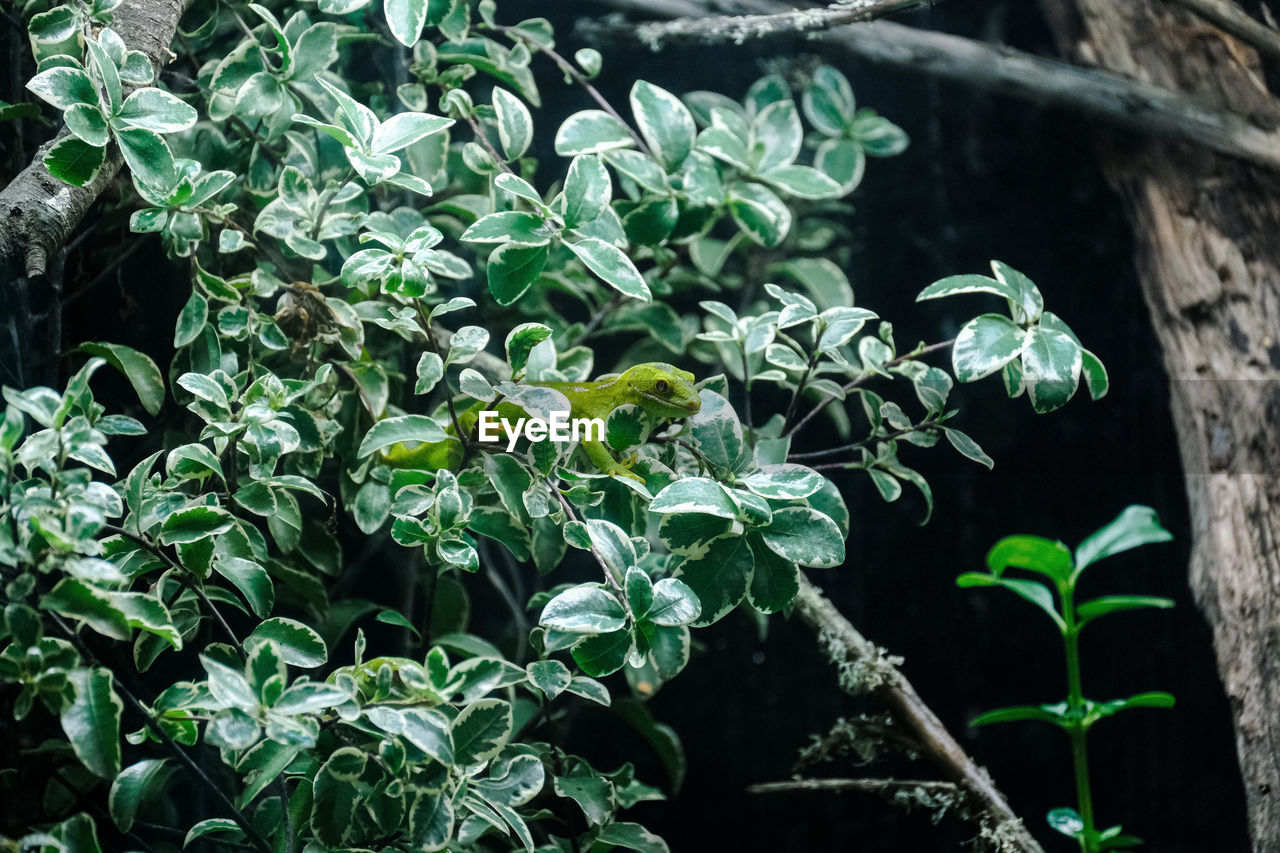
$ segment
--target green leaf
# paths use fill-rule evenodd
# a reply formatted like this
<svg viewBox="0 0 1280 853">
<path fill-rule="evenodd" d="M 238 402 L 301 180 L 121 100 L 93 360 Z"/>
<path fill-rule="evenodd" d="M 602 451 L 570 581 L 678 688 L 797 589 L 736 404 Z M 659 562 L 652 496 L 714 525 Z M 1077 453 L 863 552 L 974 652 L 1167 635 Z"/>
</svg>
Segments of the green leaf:
<svg viewBox="0 0 1280 853">
<path fill-rule="evenodd" d="M 1076 548 L 1076 564 L 1081 570 L 1097 561 L 1121 552 L 1146 544 L 1169 541 L 1174 537 L 1161 526 L 1156 510 L 1146 506 L 1134 505 L 1125 509 L 1111 522 L 1088 537 Z"/>
<path fill-rule="evenodd" d="M 799 154 L 803 138 L 803 129 L 793 101 L 786 99 L 772 102 L 761 110 L 753 120 L 750 127 L 751 155 L 755 172 L 760 175 L 773 169 L 791 164 Z"/>
<path fill-rule="evenodd" d="M 93 146 L 73 136 L 68 136 L 57 142 L 46 154 L 43 160 L 45 166 L 53 176 L 66 183 L 81 187 L 93 180 L 98 174 L 105 159 L 105 148 Z"/>
<path fill-rule="evenodd" d="M 59 110 L 66 111 L 78 104 L 98 105 L 97 90 L 87 72 L 80 68 L 68 67 L 53 67 L 37 74 L 27 82 L 26 88 Z"/>
<path fill-rule="evenodd" d="M 176 650 L 182 649 L 182 637 L 173 623 L 172 616 L 163 603 L 148 594 L 140 592 L 116 592 L 110 594 L 111 601 L 124 615 L 129 625 L 149 632 L 165 640 Z"/>
<path fill-rule="evenodd" d="M 694 120 L 688 109 L 675 95 L 643 80 L 637 80 L 630 91 L 630 105 L 641 135 L 655 155 L 669 172 L 678 169 L 693 149 L 696 131 Z"/>
<path fill-rule="evenodd" d="M 815 471 L 802 465 L 785 463 L 763 466 L 759 471 L 748 476 L 743 482 L 751 491 L 765 498 L 782 500 L 807 498 L 822 488 L 824 478 Z"/>
<path fill-rule="evenodd" d="M 337 47 L 337 26 L 329 22 L 321 22 L 311 26 L 297 38 L 293 50 L 293 62 L 289 76 L 291 80 L 303 83 L 322 73 L 339 58 Z"/>
<path fill-rule="evenodd" d="M 206 836 L 221 833 L 234 833 L 243 832 L 240 826 L 233 820 L 229 818 L 208 818 L 193 825 L 184 837 L 183 846 L 185 848 L 195 841 Z"/>
<path fill-rule="evenodd" d="M 732 186 L 728 194 L 729 211 L 734 221 L 746 236 L 759 245 L 769 248 L 777 246 L 790 230 L 792 219 L 790 208 L 768 189 L 756 183 L 739 182 Z"/>
<path fill-rule="evenodd" d="M 446 765 L 454 764 L 454 746 L 450 730 L 450 720 L 440 711 L 422 708 L 409 708 L 404 710 L 402 717 L 404 725 L 402 736 L 419 749 L 432 758 Z"/>
<path fill-rule="evenodd" d="M 397 40 L 407 47 L 412 48 L 419 38 L 427 19 L 429 0 L 384 0 L 384 13 L 390 30 Z"/>
<path fill-rule="evenodd" d="M 533 122 L 529 110 L 519 98 L 502 88 L 494 87 L 492 95 L 492 101 L 497 120 L 499 139 L 508 162 L 520 158 L 528 149 L 533 137 Z"/>
<path fill-rule="evenodd" d="M 802 95 L 802 108 L 807 119 L 818 131 L 829 136 L 839 136 L 853 119 L 855 111 L 855 98 L 847 78 L 838 70 L 830 66 L 822 65 L 815 69 L 811 78 Z"/>
<path fill-rule="evenodd" d="M 553 777 L 553 788 L 557 796 L 571 799 L 578 804 L 591 825 L 599 826 L 607 822 L 617 807 L 613 784 L 584 765 L 577 765 L 566 775 Z"/>
<path fill-rule="evenodd" d="M 201 662 L 208 674 L 209 691 L 213 699 L 225 708 L 236 709 L 242 711 L 256 711 L 259 705 L 258 695 L 243 673 L 208 656 L 201 655 Z"/>
<path fill-rule="evenodd" d="M 134 176 L 144 183 L 157 188 L 169 188 L 175 181 L 175 174 L 173 156 L 165 140 L 154 131 L 140 127 L 116 128 L 115 136 L 122 153 Z"/>
<path fill-rule="evenodd" d="M 909 143 L 909 139 L 903 130 L 886 119 L 875 114 L 854 119 L 852 130 L 855 137 L 870 156 L 881 157 L 895 156 L 905 150 Z"/>
<path fill-rule="evenodd" d="M 77 137 L 88 145 L 101 148 L 107 145 L 109 141 L 109 135 L 106 121 L 102 115 L 99 107 L 95 104 L 75 104 L 64 113 L 64 120 L 69 130 Z"/>
<path fill-rule="evenodd" d="M 180 313 L 176 322 L 174 341 L 174 346 L 178 348 L 186 346 L 192 343 L 201 335 L 208 320 L 208 300 L 202 295 L 198 289 L 193 288 L 191 295 Z"/>
<path fill-rule="evenodd" d="M 121 110 L 117 115 L 118 119 L 133 127 L 142 128 L 160 133 L 169 133 L 185 130 L 194 125 L 198 117 L 196 109 L 169 93 L 158 88 L 146 87 L 135 91 L 125 100 Z"/>
<path fill-rule="evenodd" d="M 564 591 L 547 603 L 539 620 L 540 625 L 562 631 L 580 634 L 602 634 L 618 630 L 626 624 L 626 610 L 616 598 L 598 584 L 583 584 Z"/>
<path fill-rule="evenodd" d="M 994 468 L 994 461 L 985 452 L 977 442 L 965 433 L 956 429 L 944 427 L 944 432 L 949 443 L 962 455 L 990 469 Z"/>
<path fill-rule="evenodd" d="M 611 698 L 607 688 L 599 682 L 583 676 L 575 676 L 565 691 L 589 700 L 606 707 L 611 706 Z"/>
<path fill-rule="evenodd" d="M 760 179 L 794 197 L 809 199 L 821 199 L 838 197 L 843 194 L 842 184 L 816 168 L 809 166 L 791 164 L 778 166 L 759 174 Z"/>
<path fill-rule="evenodd" d="M 102 635 L 124 641 L 131 639 L 132 633 L 125 615 L 113 602 L 107 593 L 96 589 L 75 578 L 65 577 L 40 599 L 40 606 L 84 623 Z"/>
<path fill-rule="evenodd" d="M 765 545 L 756 533 L 748 539 L 754 558 L 754 568 L 748 593 L 750 603 L 763 613 L 775 613 L 787 606 L 794 600 L 799 591 L 799 568 L 795 562 L 779 555 Z"/>
<path fill-rule="evenodd" d="M 446 434 L 443 428 L 429 417 L 422 415 L 405 415 L 383 419 L 375 423 L 363 439 L 357 452 L 357 456 L 362 458 L 391 445 L 403 442 L 436 442 L 445 440 Z"/>
<path fill-rule="evenodd" d="M 742 426 L 735 412 L 725 399 L 712 391 L 704 390 L 700 393 L 701 405 L 699 412 L 689 421 L 692 434 L 700 450 L 714 466 L 731 471 L 737 471 L 750 462 L 750 454 L 743 437 Z"/>
<path fill-rule="evenodd" d="M 614 673 L 626 664 L 635 648 L 631 631 L 624 629 L 609 633 L 585 637 L 573 647 L 571 653 L 575 661 L 582 670 L 590 676 L 601 677 Z"/>
<path fill-rule="evenodd" d="M 101 342 L 86 342 L 77 347 L 80 351 L 90 355 L 102 357 L 112 366 L 124 374 L 138 395 L 140 401 L 149 414 L 155 415 L 159 413 L 164 401 L 164 387 L 163 376 L 154 361 L 146 355 L 126 346 Z"/>
<path fill-rule="evenodd" d="M 480 243 L 510 243 L 522 246 L 544 246 L 549 242 L 551 233 L 545 221 L 540 217 L 530 213 L 518 211 L 503 211 L 483 216 L 464 231 L 460 238 L 465 241 Z"/>
<path fill-rule="evenodd" d="M 652 585 L 652 603 L 643 617 L 658 625 L 671 627 L 686 625 L 697 620 L 701 612 L 701 605 L 696 595 L 688 585 L 679 579 L 665 578 Z"/>
<path fill-rule="evenodd" d="M 1065 630 L 1065 624 L 1055 605 L 1053 591 L 1040 582 L 1022 579 L 1002 578 L 984 573 L 965 573 L 956 578 L 956 585 L 962 588 L 998 586 L 1006 589 L 1034 604 L 1047 614 L 1061 630 Z"/>
<path fill-rule="evenodd" d="M 145 759 L 134 764 L 120 772 L 111 785 L 108 797 L 109 812 L 117 827 L 123 832 L 130 832 L 140 807 L 145 801 L 156 798 L 162 793 L 173 768 L 167 765 L 167 759 Z"/>
<path fill-rule="evenodd" d="M 715 480 L 699 477 L 686 477 L 671 483 L 655 495 L 649 507 L 651 511 L 664 514 L 687 513 L 695 513 L 715 516 L 728 519 L 736 518 L 740 513 L 736 504 L 723 487 Z"/>
<path fill-rule="evenodd" d="M 840 565 L 845 559 L 844 540 L 836 524 L 827 516 L 809 507 L 787 507 L 774 512 L 772 523 L 761 530 L 763 541 L 768 548 L 780 556 L 803 566 L 816 567 L 830 567 Z"/>
<path fill-rule="evenodd" d="M 1068 402 L 1077 388 L 1082 368 L 1082 348 L 1069 334 L 1036 325 L 1026 333 L 1025 345 L 1022 352 L 1023 380 L 1034 409 L 1037 413 L 1045 413 L 1059 408 Z"/>
<path fill-rule="evenodd" d="M 280 617 L 276 617 L 264 621 L 258 625 L 244 642 L 246 649 L 260 642 L 274 642 L 279 646 L 281 658 L 289 664 L 304 668 L 312 668 L 323 665 L 328 660 L 328 653 L 324 642 L 315 630 L 297 621 Z"/>
<path fill-rule="evenodd" d="M 1105 366 L 1098 357 L 1088 350 L 1082 350 L 1082 373 L 1092 400 L 1096 401 L 1107 395 L 1109 388 L 1109 377 Z"/>
<path fill-rule="evenodd" d="M 372 152 L 376 154 L 389 154 L 400 150 L 429 136 L 443 131 L 455 123 L 452 119 L 420 112 L 407 112 L 395 115 L 379 125 L 374 133 L 372 141 Z"/>
<path fill-rule="evenodd" d="M 541 660 L 528 664 L 527 671 L 530 682 L 541 691 L 549 699 L 554 699 L 564 691 L 571 683 L 572 677 L 567 667 L 558 660 Z"/>
<path fill-rule="evenodd" d="M 1002 296 L 1016 304 L 1020 303 L 1022 294 L 1012 285 L 986 276 L 974 274 L 966 274 L 946 277 L 924 288 L 916 297 L 916 302 L 946 297 L 958 294 L 983 292 Z"/>
<path fill-rule="evenodd" d="M 1100 717 L 1110 716 L 1125 710 L 1136 708 L 1158 708 L 1165 709 L 1174 707 L 1176 701 L 1174 695 L 1161 691 L 1155 691 L 1138 694 L 1119 700 L 1112 700 L 1098 705 L 1094 712 Z"/>
<path fill-rule="evenodd" d="M 330 847 L 342 846 L 353 830 L 355 813 L 360 800 L 360 795 L 356 785 L 364 771 L 367 759 L 364 752 L 353 747 L 344 746 L 334 751 L 316 775 L 313 792 L 313 803 L 310 822 L 312 830 L 320 842 Z"/>
<path fill-rule="evenodd" d="M 952 353 L 953 369 L 957 379 L 962 382 L 971 382 L 994 373 L 1022 353 L 1028 335 L 1008 318 L 997 314 L 984 314 L 970 320 L 962 327 L 955 340 Z"/>
<path fill-rule="evenodd" d="M 649 289 L 643 278 L 630 259 L 617 247 L 603 240 L 596 238 L 586 238 L 573 242 L 564 243 L 592 273 L 623 294 L 642 301 L 648 301 L 651 297 Z"/>
<path fill-rule="evenodd" d="M 260 618 L 266 618 L 270 613 L 275 603 L 275 593 L 272 581 L 266 570 L 256 562 L 238 557 L 229 557 L 213 561 L 213 570 L 232 583 L 240 592 L 248 603 L 254 614 Z"/>
<path fill-rule="evenodd" d="M 847 139 L 829 139 L 820 143 L 814 157 L 814 166 L 841 185 L 842 192 L 847 193 L 852 191 L 860 184 L 865 172 L 865 152 L 862 146 L 855 141 Z"/>
<path fill-rule="evenodd" d="M 104 779 L 114 779 L 121 771 L 120 727 L 123 704 L 114 689 L 110 672 L 106 668 L 74 669 L 66 674 L 72 689 L 72 700 L 61 712 L 62 727 L 77 758 L 94 774 Z"/>
<path fill-rule="evenodd" d="M 694 624 L 709 625 L 723 617 L 745 597 L 754 565 L 754 560 L 746 536 L 719 538 L 712 542 L 705 555 L 697 559 L 685 559 L 675 565 L 674 574 L 692 590 L 701 606 L 701 612 Z"/>
<path fill-rule="evenodd" d="M 437 851 L 445 849 L 452 837 L 455 817 L 451 798 L 444 790 L 419 790 L 410 809 L 408 827 L 414 851 Z"/>
<path fill-rule="evenodd" d="M 490 292 L 498 303 L 503 306 L 514 304 L 541 275 L 549 255 L 547 245 L 527 246 L 510 243 L 496 247 L 488 258 L 486 272 Z"/>
<path fill-rule="evenodd" d="M 464 766 L 480 763 L 494 758 L 507 743 L 512 733 L 513 723 L 513 713 L 511 704 L 497 699 L 484 699 L 470 705 L 461 712 L 453 722 L 451 731 L 454 744 L 455 763 Z"/>
<path fill-rule="evenodd" d="M 197 505 L 178 510 L 166 517 L 161 527 L 159 539 L 162 544 L 168 545 L 182 543 L 191 543 L 226 532 L 234 525 L 234 519 L 226 510 L 220 507 Z"/>
<path fill-rule="evenodd" d="M 1170 598 L 1135 595 L 1116 595 L 1100 597 L 1078 605 L 1077 610 L 1078 622 L 1081 627 L 1094 619 L 1110 613 L 1145 608 L 1154 608 L 1165 609 L 1174 607 L 1174 601 Z"/>
<path fill-rule="evenodd" d="M 606 843 L 628 850 L 639 851 L 643 853 L 669 853 L 669 848 L 665 841 L 639 824 L 630 822 L 614 822 L 605 827 L 597 837 L 597 841 Z"/>
<path fill-rule="evenodd" d="M 528 361 L 529 355 L 533 347 L 553 334 L 552 330 L 546 325 L 539 323 L 522 323 L 514 328 L 506 337 L 504 346 L 508 361 L 514 373 L 523 371 Z"/>
<path fill-rule="evenodd" d="M 351 698 L 346 691 L 332 685 L 312 682 L 300 682 L 286 688 L 272 706 L 272 711 L 277 714 L 292 715 L 315 713 L 341 704 Z"/>
<path fill-rule="evenodd" d="M 612 184 L 605 166 L 597 156 L 577 156 L 571 163 L 565 183 L 563 208 L 566 227 L 572 228 L 592 221 L 602 214 L 609 204 L 612 196 Z"/>
<path fill-rule="evenodd" d="M 1084 823 L 1080 816 L 1075 809 L 1064 807 L 1052 809 L 1047 815 L 1046 819 L 1050 827 L 1063 834 L 1073 838 L 1079 838 L 1084 830 Z"/>
<path fill-rule="evenodd" d="M 992 269 L 997 279 L 1013 288 L 1019 294 L 1019 298 L 1016 302 L 1023 315 L 1017 318 L 1022 322 L 1036 322 L 1040 319 L 1044 306 L 1043 298 L 1039 290 L 1030 279 L 1015 269 L 997 260 L 991 262 Z"/>
<path fill-rule="evenodd" d="M 625 124 L 602 110 L 586 110 L 571 115 L 560 125 L 555 138 L 555 150 L 558 155 L 568 157 L 577 155 L 596 154 L 613 149 L 634 147 L 634 140 Z"/>
<path fill-rule="evenodd" d="M 1047 710 L 1039 706 L 1010 706 L 989 711 L 979 714 L 970 721 L 971 726 L 979 726 L 1006 722 L 1037 721 L 1060 725 L 1063 721 L 1060 715 Z"/>
<path fill-rule="evenodd" d="M 986 563 L 991 572 L 998 577 L 1010 566 L 1036 572 L 1057 580 L 1065 580 L 1070 577 L 1074 567 L 1071 552 L 1063 543 L 1029 535 L 1016 535 L 1000 539 L 987 554 Z"/>
</svg>

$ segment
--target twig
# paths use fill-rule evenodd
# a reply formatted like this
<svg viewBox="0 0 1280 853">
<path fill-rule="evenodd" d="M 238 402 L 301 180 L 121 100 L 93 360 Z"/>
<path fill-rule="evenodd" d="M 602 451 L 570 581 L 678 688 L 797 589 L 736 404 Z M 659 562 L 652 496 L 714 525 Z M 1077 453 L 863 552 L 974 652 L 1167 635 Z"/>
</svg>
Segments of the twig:
<svg viewBox="0 0 1280 853">
<path fill-rule="evenodd" d="M 897 439 L 914 432 L 923 431 L 931 427 L 936 427 L 936 422 L 927 418 L 920 422 L 905 428 L 893 430 L 883 435 L 872 435 L 867 438 L 838 447 L 804 453 L 789 454 L 787 458 L 789 462 L 810 459 L 821 458 Z M 841 469 L 860 464 L 855 461 L 822 464 L 813 466 L 813 470 L 822 470 Z"/>
<path fill-rule="evenodd" d="M 101 528 L 105 532 L 120 536 L 133 542 L 159 558 L 179 573 L 182 583 L 192 590 L 200 599 L 236 650 L 243 655 L 245 650 L 234 632 L 199 584 L 192 579 L 190 570 L 174 560 L 147 539 L 117 525 L 105 524 Z"/>
<path fill-rule="evenodd" d="M 593 545 L 589 550 L 597 561 L 610 585 L 616 590 L 621 591 L 621 580 L 615 576 Z M 577 516 L 572 506 L 556 485 L 544 477 L 547 486 L 557 497 L 569 520 L 578 521 Z"/>
<path fill-rule="evenodd" d="M 122 682 L 109 667 L 104 667 L 110 672 L 115 688 L 133 710 L 142 717 L 144 724 L 213 795 L 229 812 L 232 818 L 246 835 L 254 847 L 263 853 L 270 853 L 270 846 L 240 809 L 236 807 L 219 785 L 213 781 L 187 753 L 157 722 L 146 708 Z M 102 662 L 87 647 L 76 632 L 59 614 L 49 611 L 48 614 L 77 649 L 83 657 L 102 666 Z"/>
<path fill-rule="evenodd" d="M 1200 17 L 1255 48 L 1259 53 L 1273 60 L 1280 59 L 1280 32 L 1254 19 L 1232 1 L 1228 0 L 1174 0 Z"/>
<path fill-rule="evenodd" d="M 636 37 L 657 51 L 665 40 L 691 41 L 704 44 L 731 42 L 736 45 L 741 45 L 751 40 L 779 35 L 794 35 L 826 30 L 843 25 L 866 22 L 915 8 L 932 4 L 932 0 L 850 0 L 825 7 L 808 9 L 792 9 L 764 14 L 681 18 L 665 23 L 646 23 L 635 27 Z"/>
<path fill-rule="evenodd" d="M 915 358 L 948 348 L 954 344 L 955 338 L 945 341 L 917 348 L 901 355 L 885 363 L 883 366 L 886 370 L 907 360 Z M 793 426 L 783 434 L 786 438 L 793 436 L 838 397 L 828 396 L 822 400 Z M 864 384 L 874 374 L 868 373 L 851 380 L 841 388 L 845 394 Z"/>
<path fill-rule="evenodd" d="M 747 787 L 746 792 L 753 794 L 763 794 L 798 791 L 816 791 L 832 792 L 855 791 L 873 793 L 881 793 L 887 790 L 906 788 L 922 789 L 937 792 L 958 792 L 959 788 L 955 783 L 931 780 L 856 778 L 822 779 L 812 778 L 754 784 Z"/>
<path fill-rule="evenodd" d="M 547 56 L 568 76 L 583 88 L 601 109 L 623 125 L 639 149 L 646 154 L 653 155 L 645 142 L 584 75 L 555 50 L 543 43 L 526 37 L 521 31 L 513 27 L 497 26 L 495 28 L 513 40 L 518 39 Z"/>
<path fill-rule="evenodd" d="M 875 684 L 866 679 L 860 686 L 868 687 L 919 745 L 925 755 L 999 824 L 1015 850 L 1025 853 L 1043 853 L 1043 849 L 1025 828 L 986 772 L 969 757 L 898 669 L 839 612 L 832 603 L 801 572 L 799 593 L 794 603 L 795 611 L 802 621 L 821 636 L 832 651 L 832 661 L 842 668 L 860 665 L 875 674 Z M 853 685 L 842 682 L 842 688 L 851 693 Z"/>
<path fill-rule="evenodd" d="M 839 26 L 814 35 L 815 42 L 837 54 L 950 80 L 1012 98 L 1065 108 L 1141 135 L 1190 143 L 1280 172 L 1280 133 L 1270 126 L 1260 126 L 1240 115 L 1212 108 L 1195 98 L 1116 74 L 1082 68 L 1003 47 L 937 32 L 926 31 L 885 21 Z M 647 17 L 707 17 L 711 3 L 704 0 L 598 0 L 603 6 Z M 578 27 L 589 35 L 637 38 L 638 27 L 596 23 Z M 737 4 L 757 13 L 776 13 L 787 9 L 787 5 L 770 0 L 737 0 Z"/>
</svg>

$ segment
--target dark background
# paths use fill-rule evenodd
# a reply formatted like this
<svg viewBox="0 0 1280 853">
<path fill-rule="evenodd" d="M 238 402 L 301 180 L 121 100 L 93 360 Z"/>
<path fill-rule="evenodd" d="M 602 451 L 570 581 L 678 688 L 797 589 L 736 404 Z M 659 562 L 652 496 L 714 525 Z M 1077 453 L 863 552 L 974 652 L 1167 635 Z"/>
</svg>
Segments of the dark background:
<svg viewBox="0 0 1280 853">
<path fill-rule="evenodd" d="M 1051 310 L 1065 318 L 1111 370 L 1112 392 L 1098 404 L 1080 396 L 1061 412 L 1035 417 L 1025 399 L 1008 401 L 995 380 L 955 389 L 959 422 L 997 461 L 992 473 L 942 448 L 903 450 L 903 461 L 925 473 L 936 493 L 934 519 L 922 528 L 923 503 L 909 490 L 897 504 L 884 505 L 864 475 L 839 480 L 854 519 L 846 566 L 810 575 L 867 637 L 905 659 L 904 672 L 971 754 L 984 765 L 1050 853 L 1077 848 L 1042 822 L 1048 809 L 1075 804 L 1066 738 L 1047 726 L 1025 723 L 974 730 L 965 724 L 977 712 L 1001 705 L 1059 701 L 1066 693 L 1058 635 L 1039 612 L 1000 590 L 958 590 L 953 577 L 980 567 L 989 545 L 1007 533 L 1036 533 L 1075 544 L 1132 502 L 1155 506 L 1176 540 L 1115 557 L 1092 569 L 1083 594 L 1136 593 L 1174 597 L 1177 609 L 1112 616 L 1090 628 L 1082 642 L 1086 693 L 1102 700 L 1163 688 L 1179 698 L 1174 711 L 1135 711 L 1101 723 L 1091 736 L 1096 810 L 1102 825 L 1121 822 L 1156 851 L 1244 851 L 1248 847 L 1228 709 L 1214 666 L 1208 630 L 1190 598 L 1186 578 L 1190 533 L 1164 372 L 1134 271 L 1132 238 L 1118 198 L 1105 186 L 1092 153 L 1096 129 L 1078 116 L 877 67 L 825 57 L 849 76 L 858 99 L 904 127 L 913 143 L 901 157 L 869 162 L 865 182 L 853 196 L 851 280 L 859 303 L 894 321 L 900 345 L 951 338 L 960 322 L 988 307 L 977 296 L 915 306 L 914 293 L 945 274 L 986 271 L 991 257 L 1008 262 L 1037 281 Z M 809 629 L 779 617 L 769 621 L 767 636 L 736 614 L 694 636 L 703 646 L 685 673 L 649 703 L 654 715 L 680 732 L 690 761 L 684 790 L 668 802 L 640 805 L 630 814 L 667 838 L 674 850 L 955 850 L 974 835 L 973 825 L 946 817 L 935 827 L 924 810 L 909 813 L 874 796 L 855 794 L 746 794 L 746 785 L 788 778 L 798 750 L 842 716 L 881 709 L 843 696 Z M 102 248 L 92 233 L 68 254 L 67 341 L 112 340 L 140 347 L 163 361 L 174 319 L 189 290 L 154 239 L 127 243 L 127 262 L 99 269 Z M 630 82 L 639 76 L 678 93 L 707 87 L 740 98 L 770 58 L 811 56 L 811 42 L 779 39 L 745 47 L 669 49 L 661 55 L 611 42 L 599 88 L 624 111 Z M 1053 47 L 1033 4 L 1020 0 L 950 0 L 902 21 L 1052 56 Z M 604 767 L 634 759 L 645 782 L 661 783 L 663 770 L 646 746 L 605 712 L 583 711 L 575 735 L 600 734 L 579 748 Z M 575 19 L 607 11 L 591 2 L 502 0 L 499 13 L 505 22 L 537 14 L 553 18 L 564 55 L 586 44 L 574 35 Z M 544 75 L 543 128 L 592 103 L 552 73 Z M 810 771 L 827 775 L 932 777 L 931 766 L 898 762 L 867 767 L 833 763 Z M 85 224 L 116 236 L 129 212 L 108 199 Z M 43 346 L 40 341 L 5 341 L 0 380 L 16 385 L 14 348 Z"/>
</svg>

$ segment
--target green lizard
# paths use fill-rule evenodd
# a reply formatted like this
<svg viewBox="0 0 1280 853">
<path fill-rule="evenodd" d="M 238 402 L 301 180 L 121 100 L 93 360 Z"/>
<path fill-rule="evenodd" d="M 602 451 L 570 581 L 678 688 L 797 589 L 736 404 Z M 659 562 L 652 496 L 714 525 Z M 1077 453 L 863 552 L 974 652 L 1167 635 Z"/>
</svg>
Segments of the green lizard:
<svg viewBox="0 0 1280 853">
<path fill-rule="evenodd" d="M 695 387 L 693 374 L 665 363 L 645 363 L 631 367 L 622 373 L 582 382 L 536 382 L 527 384 L 556 390 L 567 398 L 571 407 L 570 417 L 607 419 L 608 415 L 622 405 L 635 405 L 656 418 L 675 419 L 692 416 L 700 410 L 701 402 Z M 447 430 L 452 435 L 444 441 L 418 445 L 411 449 L 401 445 L 394 446 L 382 454 L 383 461 L 393 467 L 435 469 L 460 467 L 465 449 L 451 425 Z M 469 438 L 474 438 L 481 411 L 492 408 L 502 417 L 511 420 L 526 416 L 525 412 L 513 403 L 499 401 L 496 405 L 479 402 L 458 414 L 459 426 Z M 580 442 L 592 462 L 602 473 L 639 479 L 626 465 L 613 457 L 602 440 L 585 439 Z"/>
</svg>

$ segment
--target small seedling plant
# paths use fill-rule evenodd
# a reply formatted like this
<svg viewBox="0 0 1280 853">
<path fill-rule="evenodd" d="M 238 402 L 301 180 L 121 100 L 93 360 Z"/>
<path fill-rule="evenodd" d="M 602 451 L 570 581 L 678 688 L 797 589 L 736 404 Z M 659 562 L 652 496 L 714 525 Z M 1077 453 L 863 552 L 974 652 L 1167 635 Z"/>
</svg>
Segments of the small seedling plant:
<svg viewBox="0 0 1280 853">
<path fill-rule="evenodd" d="M 1051 810 L 1046 818 L 1052 828 L 1077 840 L 1083 853 L 1131 849 L 1142 840 L 1124 832 L 1119 824 L 1098 830 L 1092 798 L 1087 749 L 1087 733 L 1100 720 L 1131 708 L 1171 708 L 1175 698 L 1167 692 L 1145 692 L 1122 699 L 1095 702 L 1084 695 L 1078 638 L 1086 626 L 1104 615 L 1130 610 L 1173 607 L 1172 599 L 1141 595 L 1108 595 L 1077 603 L 1077 588 L 1084 571 L 1101 559 L 1147 544 L 1169 541 L 1173 536 L 1162 527 L 1154 509 L 1137 505 L 1126 508 L 1117 518 L 1085 539 L 1073 553 L 1062 542 L 1031 535 L 1014 535 L 999 540 L 986 556 L 987 572 L 966 572 L 956 578 L 959 587 L 1003 587 L 1038 607 L 1051 618 L 1062 638 L 1068 687 L 1067 699 L 1059 703 L 1003 707 L 981 714 L 972 721 L 973 725 L 1032 720 L 1050 723 L 1064 730 L 1070 741 L 1078 808 L 1061 807 Z M 1006 575 L 1009 569 L 1025 570 L 1043 577 L 1044 581 Z"/>
</svg>

